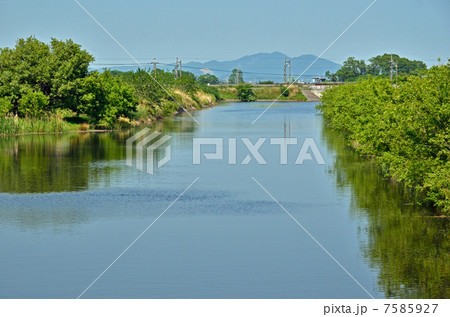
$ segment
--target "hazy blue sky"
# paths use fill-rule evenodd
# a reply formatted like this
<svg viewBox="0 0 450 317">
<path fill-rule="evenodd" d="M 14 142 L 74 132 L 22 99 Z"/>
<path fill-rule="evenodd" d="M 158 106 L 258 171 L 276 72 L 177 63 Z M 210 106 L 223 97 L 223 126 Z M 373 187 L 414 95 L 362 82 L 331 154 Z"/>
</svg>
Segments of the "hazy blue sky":
<svg viewBox="0 0 450 317">
<path fill-rule="evenodd" d="M 163 61 L 173 60 L 178 55 L 185 61 L 194 60 L 228 60 L 255 53 L 279 51 L 291 56 L 306 54 L 320 54 L 373 0 L 342 0 L 252 1 L 238 0 L 216 1 L 209 0 L 179 1 L 166 0 L 162 1 L 132 0 L 128 1 L 106 0 L 79 0 L 137 59 L 147 61 L 155 57 Z M 450 0 L 378 0 L 329 50 L 323 57 L 340 63 L 349 56 L 365 59 L 386 52 L 392 52 L 410 58 L 423 60 L 428 64 L 434 64 L 438 57 L 445 59 L 450 57 Z M 93 54 L 98 62 L 125 62 L 131 59 L 71 0 L 0 0 L 0 47 L 13 46 L 17 38 L 32 35 L 46 42 L 52 37 L 62 39 L 71 38 Z"/>
</svg>

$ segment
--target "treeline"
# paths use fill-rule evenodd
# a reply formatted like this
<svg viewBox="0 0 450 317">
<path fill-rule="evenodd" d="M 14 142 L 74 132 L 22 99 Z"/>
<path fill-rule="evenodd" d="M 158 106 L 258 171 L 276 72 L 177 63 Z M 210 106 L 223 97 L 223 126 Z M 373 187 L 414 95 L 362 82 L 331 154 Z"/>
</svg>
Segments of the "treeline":
<svg viewBox="0 0 450 317">
<path fill-rule="evenodd" d="M 325 75 L 329 80 L 334 82 L 341 81 L 343 82 L 348 81 L 355 81 L 359 78 L 363 77 L 372 76 L 390 77 L 392 68 L 392 73 L 398 81 L 406 80 L 406 76 L 411 75 L 421 75 L 425 73 L 427 69 L 426 65 L 423 61 L 410 60 L 395 54 L 385 54 L 383 55 L 379 55 L 369 59 L 367 63 L 363 60 L 358 60 L 353 57 L 349 57 L 343 64 L 341 68 L 335 73 L 327 71 Z"/>
<path fill-rule="evenodd" d="M 450 86 L 450 64 L 435 66 L 420 76 L 409 76 L 395 86 L 388 78 L 370 76 L 350 85 L 343 85 L 326 90 L 323 94 L 321 104 L 316 107 L 322 112 L 327 123 L 333 128 L 344 132 L 350 144 L 361 155 L 375 159 L 383 174 L 400 183 L 413 193 L 417 202 L 434 206 L 450 214 L 450 102 L 449 98 Z"/>
<path fill-rule="evenodd" d="M 269 100 L 292 101 L 306 101 L 307 99 L 303 94 L 300 87 L 296 85 L 288 86 L 289 85 L 267 86 L 261 86 L 242 83 L 241 84 L 230 86 L 226 86 L 218 87 L 218 92 L 222 99 L 234 99 L 246 102 L 250 102 L 260 100 Z"/>
<path fill-rule="evenodd" d="M 65 117 L 75 122 L 88 122 L 92 127 L 111 128 L 118 122 L 129 122 L 133 120 L 151 120 L 169 115 L 180 110 L 180 103 L 186 108 L 198 108 L 214 102 L 219 96 L 216 89 L 201 84 L 192 73 L 184 72 L 175 80 L 173 74 L 159 70 L 154 74 L 164 89 L 153 80 L 146 70 L 122 73 L 106 70 L 102 72 L 88 70 L 89 66 L 94 60 L 93 56 L 70 39 L 65 41 L 54 39 L 48 44 L 42 42 L 33 37 L 19 39 L 14 48 L 0 48 L 0 133 L 37 132 L 35 122 L 44 117 L 53 122 Z M 56 124 L 58 130 L 73 127 Z"/>
</svg>

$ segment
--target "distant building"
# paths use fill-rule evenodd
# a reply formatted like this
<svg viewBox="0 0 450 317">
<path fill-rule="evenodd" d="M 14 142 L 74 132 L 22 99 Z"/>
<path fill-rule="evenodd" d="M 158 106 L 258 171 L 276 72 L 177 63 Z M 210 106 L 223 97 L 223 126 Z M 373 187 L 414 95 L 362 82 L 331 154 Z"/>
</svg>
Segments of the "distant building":
<svg viewBox="0 0 450 317">
<path fill-rule="evenodd" d="M 321 77 L 317 76 L 312 78 L 312 82 L 315 84 L 325 82 L 326 80 L 326 78 L 325 77 Z"/>
</svg>

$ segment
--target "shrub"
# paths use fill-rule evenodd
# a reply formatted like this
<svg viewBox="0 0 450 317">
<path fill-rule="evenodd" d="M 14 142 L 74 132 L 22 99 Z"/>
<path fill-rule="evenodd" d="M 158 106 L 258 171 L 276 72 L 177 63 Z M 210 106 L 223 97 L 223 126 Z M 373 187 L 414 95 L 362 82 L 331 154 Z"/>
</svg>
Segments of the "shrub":
<svg viewBox="0 0 450 317">
<path fill-rule="evenodd" d="M 18 114 L 22 116 L 38 117 L 44 113 L 45 108 L 49 103 L 49 98 L 40 91 L 36 91 L 29 89 L 22 95 L 22 97 L 19 101 L 18 110 Z"/>
<path fill-rule="evenodd" d="M 280 94 L 284 97 L 289 97 L 290 92 L 289 87 L 289 86 L 280 85 Z"/>
<path fill-rule="evenodd" d="M 345 133 L 349 142 L 361 155 L 373 158 L 383 168 L 384 174 L 388 176 L 414 191 L 418 202 L 429 203 L 441 208 L 446 212 L 450 213 L 450 182 L 448 177 L 450 156 L 450 100 L 449 96 L 450 78 L 450 64 L 430 68 L 425 77 L 410 76 L 403 82 L 394 87 L 388 78 L 368 78 L 360 80 L 355 84 L 344 85 L 326 90 L 322 96 L 322 103 L 318 106 L 330 126 Z"/>
<path fill-rule="evenodd" d="M 236 87 L 237 91 L 237 95 L 240 101 L 247 102 L 251 102 L 256 101 L 256 96 L 251 87 L 251 85 L 247 84 L 240 84 Z"/>
<path fill-rule="evenodd" d="M 5 98 L 0 98 L 0 117 L 2 117 L 6 116 L 6 114 L 12 110 L 13 106 L 9 99 L 4 97 Z"/>
</svg>

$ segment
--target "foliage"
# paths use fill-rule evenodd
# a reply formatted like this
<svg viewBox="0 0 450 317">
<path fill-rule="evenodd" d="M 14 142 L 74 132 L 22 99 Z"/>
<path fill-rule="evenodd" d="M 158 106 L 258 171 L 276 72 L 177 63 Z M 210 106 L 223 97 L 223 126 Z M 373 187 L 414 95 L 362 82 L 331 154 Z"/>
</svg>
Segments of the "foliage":
<svg viewBox="0 0 450 317">
<path fill-rule="evenodd" d="M 202 86 L 198 87 L 204 92 L 213 95 L 215 97 L 216 101 L 218 101 L 222 99 L 218 89 L 217 87 L 207 86 L 202 85 Z"/>
<path fill-rule="evenodd" d="M 43 114 L 46 106 L 49 104 L 49 98 L 40 91 L 35 91 L 28 88 L 25 93 L 24 93 L 19 101 L 19 103 L 17 111 L 19 115 L 24 116 L 37 117 Z"/>
<path fill-rule="evenodd" d="M 188 107 L 199 108 L 212 102 L 219 96 L 217 90 L 207 90 L 215 96 L 205 95 L 206 88 L 199 92 L 200 87 L 194 74 L 183 71 L 177 80 L 173 73 L 158 69 L 150 74 L 147 70 L 140 69 L 136 71 L 125 72 L 105 70 L 101 73 L 87 70 L 94 57 L 71 40 L 61 41 L 53 38 L 48 45 L 32 37 L 25 39 L 19 39 L 14 48 L 0 48 L 0 118 L 8 114 L 30 117 L 50 116 L 62 109 L 73 111 L 77 119 L 85 117 L 92 126 L 110 128 L 120 121 L 120 126 L 130 123 L 136 115 L 151 114 L 147 119 L 160 118 L 177 112 L 181 106 L 170 95 L 190 101 Z M 217 78 L 207 76 L 206 80 L 216 80 Z M 143 105 L 137 112 L 137 104 Z"/>
<path fill-rule="evenodd" d="M 247 84 L 240 84 L 236 87 L 237 91 L 237 95 L 240 101 L 247 102 L 257 101 L 256 100 L 256 96 L 253 91 L 251 85 Z"/>
<path fill-rule="evenodd" d="M 7 48 L 0 49 L 0 63 L 2 66 L 0 70 L 0 97 L 8 97 L 14 106 L 13 112 L 16 112 L 20 100 L 24 94 L 29 95 L 30 90 L 41 93 L 48 97 L 49 101 L 48 105 L 52 109 L 60 107 L 64 107 L 67 103 L 72 101 L 72 97 L 67 94 L 66 86 L 74 82 L 76 79 L 85 77 L 88 73 L 88 64 L 94 60 L 89 53 L 81 49 L 80 45 L 74 43 L 70 40 L 62 41 L 53 38 L 49 45 L 39 41 L 33 37 L 25 39 L 19 39 L 13 49 Z"/>
<path fill-rule="evenodd" d="M 397 54 L 386 54 L 382 55 L 379 55 L 370 59 L 369 58 L 370 64 L 368 68 L 368 73 L 375 76 L 381 75 L 390 76 L 391 56 L 393 61 L 398 66 L 393 68 L 394 74 L 397 69 L 398 71 L 398 75 L 421 75 L 425 72 L 427 68 L 425 63 L 421 61 L 410 60 L 406 58 L 398 56 Z"/>
<path fill-rule="evenodd" d="M 206 85 L 210 84 L 214 85 L 215 84 L 219 84 L 219 80 L 215 75 L 207 74 L 203 74 L 205 75 L 200 75 L 197 80 L 200 85 Z"/>
<path fill-rule="evenodd" d="M 359 78 L 369 75 L 376 76 L 390 76 L 391 66 L 394 74 L 401 77 L 400 79 L 404 79 L 405 75 L 423 75 L 427 68 L 425 63 L 421 61 L 410 60 L 395 54 L 384 54 L 373 57 L 367 61 L 371 62 L 367 65 L 364 60 L 358 60 L 353 57 L 349 57 L 343 64 L 342 66 L 336 73 L 326 72 L 325 76 L 332 81 L 355 81 Z"/>
<path fill-rule="evenodd" d="M 289 97 L 290 92 L 289 87 L 289 86 L 280 85 L 280 95 L 284 97 Z"/>
<path fill-rule="evenodd" d="M 239 69 L 233 69 L 233 70 L 229 77 L 228 82 L 230 84 L 239 84 L 244 83 L 243 72 Z M 236 80 L 237 78 L 237 82 Z"/>
<path fill-rule="evenodd" d="M 128 85 L 117 78 L 113 77 L 109 70 L 102 73 L 94 72 L 89 76 L 78 81 L 74 94 L 78 94 L 79 102 L 76 111 L 88 115 L 90 123 L 105 127 L 112 127 L 117 119 L 122 116 L 129 118 L 136 109 L 136 101 L 134 97 L 134 90 Z"/>
<path fill-rule="evenodd" d="M 343 64 L 341 68 L 334 74 L 330 74 L 330 72 L 327 72 L 326 75 L 328 77 L 333 81 L 353 81 L 357 79 L 357 78 L 366 74 L 366 65 L 364 60 L 358 60 L 353 57 L 349 57 Z"/>
<path fill-rule="evenodd" d="M 63 132 L 77 130 L 77 124 L 72 124 L 67 122 L 61 118 L 55 115 L 44 115 L 38 118 L 34 118 L 28 117 L 23 118 L 9 115 L 5 117 L 0 117 L 0 135 L 10 135 L 28 133 L 56 132 Z"/>
<path fill-rule="evenodd" d="M 382 168 L 384 173 L 407 188 L 414 191 L 418 202 L 432 204 L 448 213 L 450 209 L 450 142 L 450 104 L 449 100 L 450 82 L 450 64 L 432 67 L 423 77 L 409 76 L 395 88 L 387 78 L 371 77 L 359 80 L 356 84 L 339 86 L 325 91 L 322 96 L 322 102 L 318 108 L 332 127 L 345 132 L 350 143 L 362 155 L 375 158 Z"/>
<path fill-rule="evenodd" d="M 221 86 L 216 88 L 218 89 L 220 95 L 220 99 L 225 100 L 229 100 L 238 99 L 237 93 L 236 86 Z"/>
<path fill-rule="evenodd" d="M 195 75 L 192 73 L 183 71 L 181 76 L 180 77 L 176 79 L 174 84 L 176 88 L 180 89 L 192 95 L 194 93 L 198 90 L 198 86 Z"/>
<path fill-rule="evenodd" d="M 269 80 L 265 80 L 267 81 L 259 81 L 259 84 L 274 84 L 274 82 Z"/>
<path fill-rule="evenodd" d="M 6 115 L 6 114 L 12 110 L 13 106 L 8 98 L 2 97 L 4 98 L 0 98 L 0 117 L 2 117 Z"/>
<path fill-rule="evenodd" d="M 119 78 L 126 83 L 134 87 L 135 93 L 135 97 L 140 101 L 146 100 L 158 105 L 167 94 L 163 89 L 158 83 L 159 81 L 166 82 L 169 80 L 166 76 L 165 72 L 158 70 L 156 74 L 158 78 L 156 82 L 155 78 L 155 74 L 150 75 L 147 70 L 141 69 L 136 70 L 138 71 L 118 72 L 110 73 Z M 171 84 L 173 84 L 173 74 L 170 77 Z"/>
</svg>

